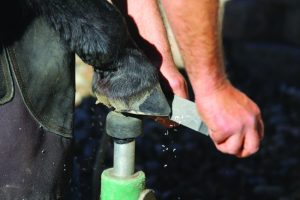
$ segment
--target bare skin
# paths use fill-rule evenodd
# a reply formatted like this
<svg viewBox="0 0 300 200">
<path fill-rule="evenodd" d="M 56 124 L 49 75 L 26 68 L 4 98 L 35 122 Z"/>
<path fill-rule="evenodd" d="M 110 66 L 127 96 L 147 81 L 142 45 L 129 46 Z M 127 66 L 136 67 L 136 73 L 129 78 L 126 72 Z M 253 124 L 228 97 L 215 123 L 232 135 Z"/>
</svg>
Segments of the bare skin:
<svg viewBox="0 0 300 200">
<path fill-rule="evenodd" d="M 232 86 L 225 73 L 223 59 L 218 20 L 218 0 L 178 0 L 174 1 L 166 0 L 162 0 L 167 15 L 184 59 L 185 67 L 192 85 L 198 110 L 210 130 L 210 135 L 216 146 L 221 152 L 234 155 L 238 157 L 247 157 L 256 152 L 259 148 L 260 142 L 263 137 L 264 132 L 263 124 L 259 108 L 256 104 L 243 93 Z M 128 12 L 136 22 L 141 35 L 151 43 L 154 44 L 163 56 L 163 62 L 160 70 L 168 81 L 175 94 L 184 97 L 188 96 L 185 89 L 185 82 L 181 75 L 179 75 L 171 58 L 170 49 L 167 40 L 166 34 L 158 9 L 156 0 L 142 0 L 138 1 L 132 0 L 128 0 Z"/>
<path fill-rule="evenodd" d="M 158 5 L 155 0 L 138 0 L 140 1 L 132 0 L 127 0 L 127 9 L 129 15 L 134 19 L 137 26 L 139 30 L 139 34 L 149 42 L 155 46 L 162 56 L 162 63 L 160 69 L 160 71 L 165 78 L 168 82 L 174 93 L 184 98 L 188 98 L 186 82 L 182 75 L 178 71 L 175 66 L 171 53 L 171 50 L 168 42 L 167 35 L 160 13 Z"/>
</svg>

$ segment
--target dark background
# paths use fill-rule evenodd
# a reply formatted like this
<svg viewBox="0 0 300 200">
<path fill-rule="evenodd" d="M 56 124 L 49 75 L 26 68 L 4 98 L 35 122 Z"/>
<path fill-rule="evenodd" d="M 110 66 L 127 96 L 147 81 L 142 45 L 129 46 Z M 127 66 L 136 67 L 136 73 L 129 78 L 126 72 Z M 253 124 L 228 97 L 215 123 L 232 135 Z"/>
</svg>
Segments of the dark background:
<svg viewBox="0 0 300 200">
<path fill-rule="evenodd" d="M 300 83 L 299 79 L 300 71 L 300 0 L 232 0 L 226 4 L 223 31 L 224 48 L 228 75 L 233 84 L 253 99 L 261 108 L 265 125 L 265 136 L 259 152 L 250 158 L 240 159 L 218 152 L 209 138 L 181 127 L 169 131 L 149 119 L 145 122 L 144 135 L 137 140 L 137 169 L 143 170 L 147 176 L 147 187 L 155 189 L 158 199 L 169 200 L 269 200 L 300 200 Z M 71 200 L 83 199 L 91 200 L 98 190 L 99 176 L 103 168 L 112 167 L 111 156 L 112 147 L 109 142 L 104 166 L 99 159 L 99 146 L 104 128 L 106 109 L 94 105 L 95 99 L 87 98 L 77 107 L 75 115 L 75 153 L 72 185 L 69 194 Z"/>
</svg>

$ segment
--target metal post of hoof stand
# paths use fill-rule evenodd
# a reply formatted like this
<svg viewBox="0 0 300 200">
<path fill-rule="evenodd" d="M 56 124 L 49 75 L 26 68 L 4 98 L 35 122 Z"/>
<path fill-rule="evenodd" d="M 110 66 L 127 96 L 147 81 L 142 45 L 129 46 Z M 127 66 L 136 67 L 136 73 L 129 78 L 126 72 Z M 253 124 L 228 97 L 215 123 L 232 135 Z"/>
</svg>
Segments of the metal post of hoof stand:
<svg viewBox="0 0 300 200">
<path fill-rule="evenodd" d="M 101 192 L 100 199 L 103 200 L 156 200 L 153 190 L 145 189 L 145 174 L 141 171 L 135 172 L 135 140 L 142 132 L 142 121 L 139 119 L 134 117 L 128 116 L 118 113 L 112 111 L 108 115 L 106 121 L 106 130 L 107 134 L 114 138 L 114 159 L 113 168 L 107 169 L 102 173 L 101 178 Z"/>
</svg>

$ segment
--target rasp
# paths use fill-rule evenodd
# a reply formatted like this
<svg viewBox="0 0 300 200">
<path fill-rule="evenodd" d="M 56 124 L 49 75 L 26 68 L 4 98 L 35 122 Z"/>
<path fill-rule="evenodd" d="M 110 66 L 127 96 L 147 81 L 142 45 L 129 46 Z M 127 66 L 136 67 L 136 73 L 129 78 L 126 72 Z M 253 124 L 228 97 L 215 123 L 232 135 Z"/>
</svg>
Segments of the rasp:
<svg viewBox="0 0 300 200">
<path fill-rule="evenodd" d="M 194 130 L 208 136 L 208 129 L 207 127 L 202 120 L 197 110 L 196 105 L 194 102 L 185 99 L 178 96 L 174 95 L 174 98 L 171 104 L 172 113 L 171 114 L 170 120 L 171 120 L 179 124 Z"/>
</svg>

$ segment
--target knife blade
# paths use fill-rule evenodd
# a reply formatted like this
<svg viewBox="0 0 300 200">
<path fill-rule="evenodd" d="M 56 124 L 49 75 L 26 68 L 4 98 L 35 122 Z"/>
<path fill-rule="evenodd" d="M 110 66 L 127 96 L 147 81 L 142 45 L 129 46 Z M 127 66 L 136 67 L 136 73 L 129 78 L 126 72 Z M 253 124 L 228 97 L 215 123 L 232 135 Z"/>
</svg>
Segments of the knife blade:
<svg viewBox="0 0 300 200">
<path fill-rule="evenodd" d="M 185 99 L 178 96 L 174 95 L 174 98 L 171 104 L 172 114 L 171 112 L 170 120 L 171 120 L 179 124 L 184 126 L 201 133 L 207 136 L 209 135 L 208 129 L 207 127 L 202 120 L 197 110 L 196 105 L 194 102 Z"/>
</svg>

